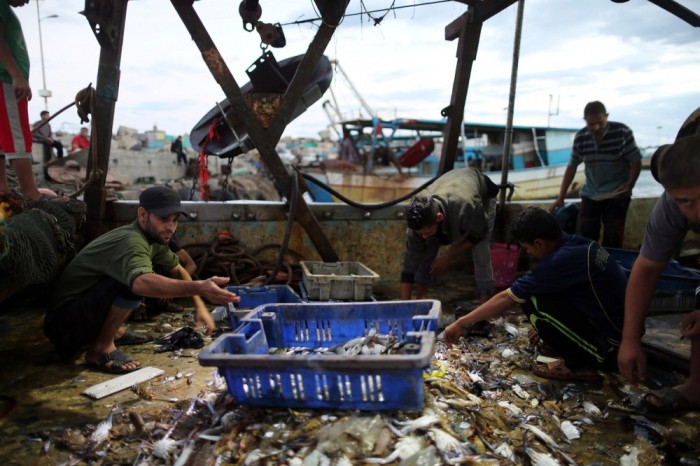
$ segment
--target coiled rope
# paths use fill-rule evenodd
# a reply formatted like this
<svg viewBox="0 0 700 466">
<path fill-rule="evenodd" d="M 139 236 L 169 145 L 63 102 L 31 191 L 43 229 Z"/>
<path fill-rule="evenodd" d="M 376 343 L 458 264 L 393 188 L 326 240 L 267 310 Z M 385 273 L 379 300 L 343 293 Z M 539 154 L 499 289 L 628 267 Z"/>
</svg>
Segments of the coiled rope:
<svg viewBox="0 0 700 466">
<path fill-rule="evenodd" d="M 279 244 L 266 244 L 251 252 L 247 252 L 240 242 L 227 232 L 220 232 L 212 243 L 196 243 L 183 246 L 197 265 L 197 270 L 192 276 L 201 279 L 205 279 L 215 275 L 230 277 L 230 285 L 255 285 L 284 284 L 296 287 L 301 279 L 301 268 L 298 264 L 298 260 L 304 260 L 304 256 L 298 252 Z M 279 249 L 276 261 L 271 261 L 264 256 L 269 256 L 263 252 Z M 286 256 L 293 262 L 284 262 L 281 258 Z M 279 272 L 285 270 L 285 275 Z"/>
</svg>

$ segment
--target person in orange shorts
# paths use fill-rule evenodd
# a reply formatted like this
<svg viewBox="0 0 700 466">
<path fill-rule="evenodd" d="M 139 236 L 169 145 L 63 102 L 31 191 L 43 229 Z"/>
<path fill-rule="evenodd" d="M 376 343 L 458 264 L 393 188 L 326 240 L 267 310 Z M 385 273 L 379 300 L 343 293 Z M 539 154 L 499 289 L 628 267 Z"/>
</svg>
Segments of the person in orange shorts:
<svg viewBox="0 0 700 466">
<path fill-rule="evenodd" d="M 6 197 L 15 197 L 11 192 L 7 179 L 6 162 L 11 162 L 19 182 L 21 193 L 25 201 L 33 201 L 41 198 L 32 170 L 32 138 L 28 115 L 28 102 L 33 95 L 28 81 L 29 73 L 29 58 L 20 22 L 10 7 L 20 7 L 28 3 L 28 0 L 7 0 L 0 3 L 0 150 L 0 202 Z"/>
</svg>

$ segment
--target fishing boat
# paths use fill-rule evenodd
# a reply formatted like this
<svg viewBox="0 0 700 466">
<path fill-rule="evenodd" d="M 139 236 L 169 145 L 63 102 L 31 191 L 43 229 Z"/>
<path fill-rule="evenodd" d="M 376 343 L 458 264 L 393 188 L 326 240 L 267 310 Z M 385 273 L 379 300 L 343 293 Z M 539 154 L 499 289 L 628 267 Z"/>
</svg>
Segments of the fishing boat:
<svg viewBox="0 0 700 466">
<path fill-rule="evenodd" d="M 17 247 L 4 256 L 1 292 L 7 297 L 23 291 L 30 301 L 3 302 L 3 370 L 5 383 L 0 398 L 3 435 L 0 455 L 17 464 L 87 462 L 186 464 L 200 461 L 260 464 L 268 462 L 360 464 L 373 454 L 373 464 L 518 461 L 576 463 L 635 462 L 691 464 L 697 456 L 697 426 L 692 417 L 670 416 L 668 420 L 630 415 L 633 400 L 640 400 L 645 392 L 623 383 L 615 373 L 602 385 L 539 382 L 528 378 L 522 357 L 527 355 L 527 325 L 512 328 L 498 324 L 488 349 L 481 338 L 459 349 L 446 350 L 416 379 L 428 388 L 425 410 L 405 411 L 382 418 L 377 412 L 320 412 L 277 405 L 263 409 L 239 408 L 235 397 L 227 395 L 219 371 L 193 369 L 196 353 L 181 350 L 171 355 L 135 348 L 146 369 L 166 368 L 146 379 L 120 381 L 124 389 L 101 401 L 87 401 L 82 394 L 114 383 L 79 363 L 58 364 L 47 357 L 53 350 L 40 334 L 46 309 L 41 301 L 72 250 L 99 233 L 133 221 L 138 203 L 132 200 L 105 201 L 105 179 L 110 160 L 109 140 L 115 101 L 102 101 L 92 118 L 98 132 L 96 174 L 100 179 L 85 189 L 85 204 L 47 202 L 13 217 L 3 229 L 31 246 L 18 252 L 19 261 L 10 261 Z M 286 201 L 261 203 L 248 201 L 184 202 L 178 234 L 183 246 L 202 247 L 210 257 L 239 257 L 238 247 L 258 251 L 283 243 L 278 256 L 335 262 L 342 258 L 361 262 L 382 277 L 387 303 L 397 296 L 398 260 L 404 248 L 405 206 L 397 205 L 374 211 L 339 204 L 305 204 L 292 175 L 269 163 Z M 95 2 L 86 2 L 85 12 L 103 49 L 98 78 L 98 95 L 115 96 L 127 0 L 115 0 L 109 15 Z M 247 396 L 291 379 L 295 398 L 316 400 L 351 385 L 342 376 L 300 372 L 291 362 L 270 377 L 260 371 L 246 376 Z M 230 75 L 190 2 L 172 2 L 208 65 L 216 64 L 215 78 Z M 341 21 L 340 2 L 316 2 L 323 17 L 309 54 L 324 50 Z M 641 199 L 631 205 L 625 238 L 626 246 L 637 247 L 655 199 Z M 364 384 L 351 392 L 375 403 L 394 387 L 369 376 L 354 361 L 346 366 Z M 308 341 L 310 334 L 336 337 L 342 331 L 327 319 L 309 314 L 291 334 Z M 688 367 L 689 341 L 653 365 L 668 386 L 676 367 Z M 487 0 L 470 3 L 463 27 L 479 23 L 515 1 Z M 448 300 L 447 286 L 457 287 L 460 299 L 469 276 L 466 266 L 434 288 L 445 309 L 456 310 L 457 301 Z M 450 24 L 445 35 L 460 38 L 458 50 L 474 54 L 480 37 Z M 265 162 L 276 162 L 272 148 L 278 135 L 266 139 L 255 136 Z M 466 90 L 471 67 L 457 67 L 455 83 Z M 237 140 L 216 150 L 227 158 L 246 137 L 236 129 Z M 376 317 L 364 318 L 356 326 L 364 331 L 375 329 Z M 526 203 L 508 203 L 505 218 L 512 218 Z M 430 153 L 413 166 L 402 166 L 403 176 L 429 162 Z M 236 251 L 223 253 L 213 246 L 235 241 Z M 524 155 L 514 170 L 536 169 Z M 679 344 L 676 333 L 663 339 L 663 348 Z M 239 333 L 246 343 L 260 332 Z M 4 241 L 3 254 L 20 241 Z M 453 143 L 454 132 L 446 131 L 444 144 Z M 301 385 L 302 378 L 318 383 L 315 387 Z M 649 325 L 648 335 L 658 331 L 660 324 Z M 411 327 L 400 322 L 393 325 L 400 330 Z M 540 147 L 533 133 L 532 150 Z M 545 166 L 554 166 L 548 152 Z M 383 372 L 395 369 L 385 362 Z M 319 368 L 327 362 L 314 360 Z"/>
<path fill-rule="evenodd" d="M 388 121 L 373 118 L 342 122 L 343 134 L 337 159 L 304 168 L 304 172 L 343 196 L 358 202 L 387 202 L 415 191 L 438 173 L 445 120 L 396 119 Z M 514 126 L 507 181 L 513 185 L 512 200 L 553 198 L 557 196 L 577 129 L 527 126 Z M 501 125 L 464 122 L 460 148 L 455 161 L 455 168 L 470 166 L 480 169 L 496 183 L 501 182 L 506 128 Z M 330 194 L 319 185 L 309 187 L 316 201 L 332 201 Z M 582 165 L 577 172 L 572 186 L 580 186 L 584 179 Z"/>
</svg>

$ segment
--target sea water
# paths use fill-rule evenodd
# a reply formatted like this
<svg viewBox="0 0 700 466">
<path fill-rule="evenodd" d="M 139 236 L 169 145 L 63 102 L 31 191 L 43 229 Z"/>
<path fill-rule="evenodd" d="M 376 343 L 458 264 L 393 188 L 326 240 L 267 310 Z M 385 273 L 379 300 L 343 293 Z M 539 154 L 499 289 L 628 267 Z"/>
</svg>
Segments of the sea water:
<svg viewBox="0 0 700 466">
<path fill-rule="evenodd" d="M 653 177 L 650 170 L 643 168 L 633 190 L 632 197 L 635 198 L 652 198 L 659 197 L 663 192 L 663 187 Z"/>
</svg>

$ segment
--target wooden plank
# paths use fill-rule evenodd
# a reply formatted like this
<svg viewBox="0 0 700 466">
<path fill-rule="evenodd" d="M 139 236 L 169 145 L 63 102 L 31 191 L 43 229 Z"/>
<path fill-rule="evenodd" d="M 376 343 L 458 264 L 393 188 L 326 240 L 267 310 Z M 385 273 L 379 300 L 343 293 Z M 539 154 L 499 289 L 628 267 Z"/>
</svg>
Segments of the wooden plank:
<svg viewBox="0 0 700 466">
<path fill-rule="evenodd" d="M 148 366 L 132 372 L 120 376 L 102 383 L 90 387 L 81 393 L 94 399 L 100 399 L 104 397 L 115 393 L 130 387 L 134 385 L 164 374 L 164 370 L 152 366 Z"/>
</svg>

